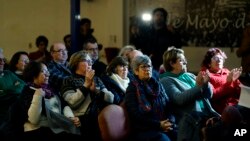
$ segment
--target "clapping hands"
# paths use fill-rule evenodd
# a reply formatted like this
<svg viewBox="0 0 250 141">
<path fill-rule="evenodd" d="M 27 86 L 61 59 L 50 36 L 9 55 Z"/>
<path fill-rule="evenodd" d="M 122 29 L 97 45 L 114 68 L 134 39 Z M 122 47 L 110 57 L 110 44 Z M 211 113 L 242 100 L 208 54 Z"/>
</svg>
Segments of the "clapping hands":
<svg viewBox="0 0 250 141">
<path fill-rule="evenodd" d="M 89 69 L 87 71 L 86 69 L 85 79 L 84 86 L 87 88 L 92 88 L 90 87 L 94 84 L 93 83 L 95 72 L 95 70 Z"/>
<path fill-rule="evenodd" d="M 207 70 L 205 71 L 200 71 L 197 76 L 196 79 L 196 83 L 198 86 L 202 86 L 202 85 L 207 83 L 208 82 L 210 78 L 209 77 L 209 71 Z"/>
<path fill-rule="evenodd" d="M 242 72 L 242 67 L 238 68 L 235 68 L 231 70 L 227 77 L 227 82 L 232 82 L 238 79 L 240 76 Z"/>
</svg>

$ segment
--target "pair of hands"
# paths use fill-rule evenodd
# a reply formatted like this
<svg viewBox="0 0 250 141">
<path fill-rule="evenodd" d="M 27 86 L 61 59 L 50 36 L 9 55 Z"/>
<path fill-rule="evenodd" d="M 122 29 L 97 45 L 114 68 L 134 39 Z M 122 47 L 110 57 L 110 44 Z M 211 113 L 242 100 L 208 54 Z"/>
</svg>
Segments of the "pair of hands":
<svg viewBox="0 0 250 141">
<path fill-rule="evenodd" d="M 196 79 L 196 84 L 199 86 L 201 86 L 209 81 L 209 76 L 210 74 L 208 70 L 204 71 L 200 71 L 197 76 Z M 231 70 L 227 77 L 227 82 L 229 82 L 229 83 L 234 81 L 238 79 L 240 76 L 242 72 L 242 67 L 238 67 L 240 68 L 235 68 Z"/>
<path fill-rule="evenodd" d="M 96 91 L 95 82 L 94 83 L 95 70 L 91 69 L 87 69 L 86 71 L 85 78 L 84 87 L 89 88 L 91 92 L 92 90 L 93 92 Z"/>
<path fill-rule="evenodd" d="M 80 127 L 81 125 L 80 119 L 77 117 L 72 117 L 70 118 L 76 127 Z"/>
<path fill-rule="evenodd" d="M 227 82 L 229 82 L 229 83 L 234 81 L 238 79 L 240 76 L 242 72 L 242 67 L 238 68 L 235 68 L 231 70 L 227 77 Z"/>
<path fill-rule="evenodd" d="M 207 84 L 210 78 L 209 77 L 209 71 L 207 70 L 205 71 L 200 71 L 197 76 L 196 79 L 196 84 L 201 87 L 202 87 L 202 85 L 206 84 L 206 82 Z"/>
</svg>

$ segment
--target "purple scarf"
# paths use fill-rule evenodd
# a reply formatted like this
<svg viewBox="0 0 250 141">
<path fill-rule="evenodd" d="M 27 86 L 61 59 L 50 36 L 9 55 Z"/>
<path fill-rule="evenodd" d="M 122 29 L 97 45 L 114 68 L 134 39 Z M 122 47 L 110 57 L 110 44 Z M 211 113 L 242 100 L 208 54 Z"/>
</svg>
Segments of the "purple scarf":
<svg viewBox="0 0 250 141">
<path fill-rule="evenodd" d="M 33 83 L 28 83 L 29 88 L 30 86 L 38 89 L 41 88 L 42 88 L 42 89 L 45 93 L 45 98 L 49 99 L 54 96 L 54 92 L 52 91 L 51 87 L 48 86 L 50 85 L 45 84 L 40 86 Z"/>
</svg>

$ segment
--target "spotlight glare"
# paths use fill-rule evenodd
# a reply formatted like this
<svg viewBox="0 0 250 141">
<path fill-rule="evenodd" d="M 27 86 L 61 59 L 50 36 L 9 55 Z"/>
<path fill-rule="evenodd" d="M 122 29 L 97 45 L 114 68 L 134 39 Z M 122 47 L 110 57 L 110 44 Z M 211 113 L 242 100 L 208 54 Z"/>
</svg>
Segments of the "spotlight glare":
<svg viewBox="0 0 250 141">
<path fill-rule="evenodd" d="M 152 19 L 151 14 L 147 13 L 143 13 L 145 14 L 142 14 L 142 20 L 148 22 L 146 21 L 150 21 Z"/>
</svg>

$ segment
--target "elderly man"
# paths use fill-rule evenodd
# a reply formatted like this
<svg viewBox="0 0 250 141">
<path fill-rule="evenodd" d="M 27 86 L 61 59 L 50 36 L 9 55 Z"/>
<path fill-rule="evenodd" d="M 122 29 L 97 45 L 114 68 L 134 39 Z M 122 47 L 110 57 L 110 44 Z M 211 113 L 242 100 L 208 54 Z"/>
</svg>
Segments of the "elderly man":
<svg viewBox="0 0 250 141">
<path fill-rule="evenodd" d="M 48 63 L 47 64 L 48 69 L 50 73 L 49 82 L 54 89 L 58 91 L 60 91 L 61 86 L 64 79 L 72 74 L 69 68 L 68 67 L 68 61 L 67 63 L 68 56 L 66 46 L 62 43 L 55 43 L 51 46 L 50 51 L 50 53 L 52 57 L 52 60 Z"/>
</svg>

